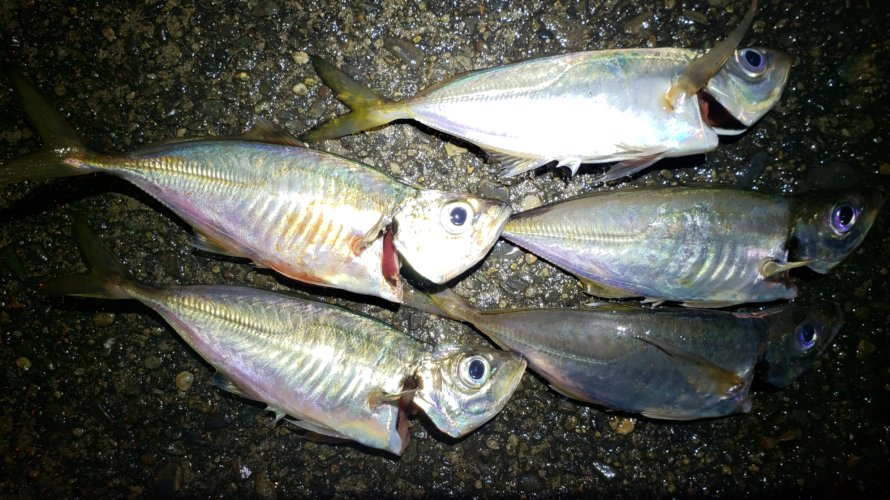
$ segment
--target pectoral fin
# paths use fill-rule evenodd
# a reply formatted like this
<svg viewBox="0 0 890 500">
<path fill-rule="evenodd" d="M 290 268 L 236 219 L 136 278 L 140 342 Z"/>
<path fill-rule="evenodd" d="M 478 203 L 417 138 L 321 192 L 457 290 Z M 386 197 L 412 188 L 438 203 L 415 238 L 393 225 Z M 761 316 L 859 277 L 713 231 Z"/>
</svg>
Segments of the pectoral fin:
<svg viewBox="0 0 890 500">
<path fill-rule="evenodd" d="M 218 388 L 244 398 L 249 399 L 253 399 L 244 393 L 241 388 L 236 385 L 229 377 L 219 372 L 216 372 L 211 379 L 211 383 Z"/>
<path fill-rule="evenodd" d="M 758 269 L 761 276 L 765 279 L 780 275 L 792 269 L 806 266 L 812 263 L 812 261 L 786 262 L 780 262 L 773 259 L 765 259 L 760 264 Z"/>
<path fill-rule="evenodd" d="M 389 393 L 379 389 L 371 392 L 368 398 L 368 403 L 370 407 L 373 407 L 381 404 L 388 403 L 392 404 L 397 403 L 401 400 L 403 396 L 412 396 L 419 389 L 415 388 L 405 390 L 395 393 Z"/>
<path fill-rule="evenodd" d="M 728 307 L 740 304 L 743 302 L 735 301 L 687 301 L 681 303 L 682 306 L 690 308 L 711 309 L 715 309 Z"/>
<path fill-rule="evenodd" d="M 578 277 L 584 287 L 587 294 L 598 297 L 616 299 L 633 297 L 637 296 L 630 292 L 596 282 L 586 278 L 582 278 Z"/>
<path fill-rule="evenodd" d="M 722 394 L 728 394 L 734 391 L 736 388 L 744 386 L 745 381 L 740 377 L 734 371 L 728 370 L 698 355 L 683 350 L 654 338 L 635 336 L 638 340 L 651 345 L 674 358 L 691 364 L 695 366 L 710 377 L 713 382 L 717 383 L 719 389 Z M 706 387 L 693 377 L 688 377 L 688 382 L 694 386 L 703 390 L 708 390 Z"/>
<path fill-rule="evenodd" d="M 510 177 L 532 170 L 550 163 L 551 159 L 517 157 L 506 153 L 488 151 L 489 155 L 501 166 L 501 177 Z M 577 170 L 577 167 L 572 171 Z"/>
<path fill-rule="evenodd" d="M 350 245 L 350 248 L 354 256 L 358 256 L 376 240 L 382 235 L 386 222 L 384 214 L 381 214 L 379 219 L 370 230 L 369 230 L 361 237 L 353 239 Z"/>
<path fill-rule="evenodd" d="M 609 182 L 623 178 L 632 175 L 645 169 L 664 158 L 667 151 L 666 149 L 660 149 L 656 151 L 648 152 L 643 156 L 634 159 L 622 161 L 611 166 L 609 170 L 595 180 L 602 182 Z"/>
<path fill-rule="evenodd" d="M 664 96 L 664 104 L 666 109 L 673 110 L 685 99 L 694 95 L 705 86 L 712 77 L 721 69 L 740 43 L 745 33 L 750 26 L 757 9 L 757 1 L 753 0 L 751 6 L 741 24 L 737 27 L 723 40 L 715 44 L 713 48 L 703 55 L 689 63 L 680 77 L 675 80 Z"/>
<path fill-rule="evenodd" d="M 190 243 L 195 248 L 204 251 L 239 258 L 247 258 L 247 257 L 231 249 L 224 247 L 204 234 L 196 232 L 192 238 Z"/>
</svg>

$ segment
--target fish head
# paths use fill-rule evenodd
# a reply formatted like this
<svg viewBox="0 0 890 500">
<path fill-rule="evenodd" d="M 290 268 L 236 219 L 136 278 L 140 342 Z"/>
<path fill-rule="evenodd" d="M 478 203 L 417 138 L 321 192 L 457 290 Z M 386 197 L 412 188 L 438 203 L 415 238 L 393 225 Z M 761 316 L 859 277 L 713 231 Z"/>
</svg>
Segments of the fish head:
<svg viewBox="0 0 890 500">
<path fill-rule="evenodd" d="M 787 80 L 792 61 L 790 55 L 781 51 L 756 47 L 737 49 L 721 69 L 708 82 L 702 91 L 713 99 L 733 118 L 745 127 L 749 127 L 756 122 L 774 106 L 780 98 Z"/>
<path fill-rule="evenodd" d="M 787 306 L 768 316 L 769 326 L 769 333 L 762 362 L 758 369 L 759 376 L 767 382 L 777 387 L 785 387 L 810 367 L 821 354 L 831 343 L 843 323 L 843 312 L 837 304 L 827 304 L 823 307 Z"/>
<path fill-rule="evenodd" d="M 487 422 L 501 410 L 515 390 L 526 368 L 526 361 L 517 354 L 488 348 L 479 348 L 467 346 L 445 345 L 437 348 L 418 370 L 419 389 L 415 392 L 413 401 L 432 421 L 438 429 L 452 437 L 461 437 Z"/>
<path fill-rule="evenodd" d="M 400 206 L 393 218 L 396 228 L 393 243 L 400 255 L 417 273 L 434 283 L 443 283 L 455 277 L 479 262 L 488 252 L 499 237 L 511 213 L 510 206 L 500 201 L 476 197 L 468 194 L 458 194 L 433 190 L 423 190 Z"/>
<path fill-rule="evenodd" d="M 819 191 L 802 193 L 795 198 L 794 219 L 789 249 L 788 260 L 795 262 L 808 262 L 807 266 L 817 272 L 825 274 L 838 264 L 859 246 L 872 226 L 883 200 L 883 194 L 879 189 L 867 189 Z"/>
</svg>

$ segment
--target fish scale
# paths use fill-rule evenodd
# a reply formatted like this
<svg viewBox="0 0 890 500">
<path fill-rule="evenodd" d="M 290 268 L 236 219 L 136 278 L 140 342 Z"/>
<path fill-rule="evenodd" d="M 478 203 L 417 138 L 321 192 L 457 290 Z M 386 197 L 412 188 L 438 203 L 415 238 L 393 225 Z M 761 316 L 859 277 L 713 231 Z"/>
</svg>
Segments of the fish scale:
<svg viewBox="0 0 890 500">
<path fill-rule="evenodd" d="M 765 260 L 784 262 L 791 223 L 790 205 L 785 199 L 761 193 L 712 188 L 663 188 L 594 193 L 518 214 L 507 224 L 503 237 L 560 266 L 584 280 L 615 289 L 625 296 L 642 296 L 655 300 L 713 303 L 780 300 L 793 297 L 795 289 L 783 279 L 769 280 L 760 275 L 759 265 Z"/>
<path fill-rule="evenodd" d="M 429 356 L 431 349 L 372 319 L 343 313 L 334 307 L 242 287 L 224 286 L 177 287 L 159 290 L 132 284 L 125 289 L 131 296 L 155 309 L 174 326 L 186 342 L 233 381 L 245 397 L 274 404 L 274 409 L 329 428 L 362 428 L 363 437 L 360 442 L 379 447 L 381 442 L 388 442 L 398 416 L 397 405 L 384 405 L 369 414 L 367 399 L 376 391 L 398 393 L 423 356 Z"/>
<path fill-rule="evenodd" d="M 346 168 L 347 172 L 333 172 L 329 164 L 337 161 L 307 149 L 300 150 L 277 145 L 223 141 L 188 141 L 167 147 L 154 146 L 146 153 L 157 157 L 138 157 L 129 164 L 121 164 L 119 159 L 96 155 L 80 158 L 82 163 L 96 169 L 115 172 L 171 206 L 194 227 L 203 228 L 206 235 L 229 253 L 247 257 L 262 265 L 270 266 L 288 276 L 314 283 L 331 285 L 361 293 L 373 293 L 353 275 L 365 278 L 367 268 L 379 267 L 383 247 L 354 258 L 350 247 L 341 241 L 365 236 L 356 228 L 375 226 L 383 213 L 392 213 L 401 200 L 412 193 L 412 189 L 367 169 Z M 267 209 L 257 203 L 256 192 L 266 192 Z M 240 237 L 246 226 L 255 231 L 253 239 Z M 351 207 L 350 218 L 334 216 L 344 213 L 343 206 Z M 383 287 L 383 276 L 379 274 L 373 288 Z M 347 162 L 343 159 L 337 167 L 347 167 Z M 315 267 L 314 273 L 305 273 L 304 269 Z M 331 233 L 339 234 L 341 238 L 330 238 Z"/>
</svg>

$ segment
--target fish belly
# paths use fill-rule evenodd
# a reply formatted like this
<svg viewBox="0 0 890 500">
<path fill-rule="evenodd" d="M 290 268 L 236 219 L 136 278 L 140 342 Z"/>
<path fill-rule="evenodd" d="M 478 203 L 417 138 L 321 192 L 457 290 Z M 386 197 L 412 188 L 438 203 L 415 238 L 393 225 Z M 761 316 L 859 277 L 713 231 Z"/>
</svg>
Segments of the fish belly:
<svg viewBox="0 0 890 500">
<path fill-rule="evenodd" d="M 672 301 L 728 303 L 763 302 L 795 297 L 796 289 L 784 279 L 763 279 L 758 271 L 763 260 L 785 261 L 789 214 L 788 202 L 781 198 L 750 192 L 715 189 L 678 188 L 650 190 L 630 190 L 586 196 L 520 214 L 507 224 L 504 237 L 582 278 L 626 292 L 630 295 Z"/>
<path fill-rule="evenodd" d="M 398 394 L 424 351 L 424 345 L 377 321 L 336 307 L 249 288 L 230 286 L 196 286 L 145 292 L 138 298 L 159 312 L 194 350 L 235 384 L 246 397 L 259 401 L 299 419 L 328 429 L 365 445 L 401 454 L 402 443 L 397 431 L 398 405 L 390 403 L 368 403 L 382 394 Z"/>
<path fill-rule="evenodd" d="M 528 361 L 529 367 L 549 381 L 555 389 L 570 397 L 620 410 L 641 413 L 655 417 L 681 420 L 719 416 L 746 410 L 747 395 L 766 334 L 766 322 L 753 318 L 742 319 L 725 312 L 680 309 L 599 308 L 592 310 L 547 309 L 486 313 L 482 329 L 493 336 L 502 347 L 521 353 Z M 650 337 L 692 357 L 698 357 L 738 377 L 743 383 L 729 391 L 717 384 L 708 373 L 687 359 L 667 353 L 640 338 Z"/>
<path fill-rule="evenodd" d="M 371 169 L 338 157 L 306 149 L 267 144 L 230 141 L 200 141 L 140 152 L 105 168 L 131 181 L 171 208 L 197 231 L 230 253 L 246 257 L 258 264 L 300 281 L 398 300 L 397 291 L 385 278 L 382 270 L 383 238 L 361 240 L 368 234 L 382 229 L 380 222 L 389 214 L 409 188 Z"/>
<path fill-rule="evenodd" d="M 697 100 L 692 98 L 672 112 L 665 110 L 663 96 L 673 78 L 679 74 L 694 52 L 669 49 L 584 52 L 544 58 L 475 72 L 455 79 L 419 96 L 410 102 L 412 117 L 432 127 L 470 141 L 488 150 L 525 158 L 557 159 L 574 158 L 586 162 L 601 162 L 639 158 L 664 151 L 666 156 L 677 156 L 708 151 L 717 147 L 717 136 L 702 120 Z"/>
</svg>

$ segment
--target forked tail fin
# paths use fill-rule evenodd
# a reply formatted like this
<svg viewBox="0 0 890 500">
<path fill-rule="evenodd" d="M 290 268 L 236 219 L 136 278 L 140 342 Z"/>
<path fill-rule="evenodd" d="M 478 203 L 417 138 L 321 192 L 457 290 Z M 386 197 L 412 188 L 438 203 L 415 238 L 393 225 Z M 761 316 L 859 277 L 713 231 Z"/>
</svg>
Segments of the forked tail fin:
<svg viewBox="0 0 890 500">
<path fill-rule="evenodd" d="M 143 286 L 134 281 L 130 273 L 124 266 L 117 257 L 101 244 L 82 219 L 76 218 L 74 228 L 74 233 L 81 251 L 87 261 L 90 271 L 85 274 L 70 275 L 50 280 L 43 285 L 43 290 L 49 293 L 71 295 L 84 297 L 118 299 L 128 299 L 133 298 L 132 291 Z"/>
<path fill-rule="evenodd" d="M 66 164 L 65 160 L 79 153 L 88 151 L 78 133 L 67 121 L 64 116 L 52 107 L 31 82 L 15 69 L 7 69 L 5 73 L 9 82 L 17 95 L 28 118 L 37 129 L 43 140 L 45 146 L 39 151 L 11 160 L 0 166 L 0 186 L 10 183 L 26 180 L 42 180 L 88 173 L 93 170 L 76 164 Z"/>
<path fill-rule="evenodd" d="M 352 111 L 347 114 L 335 118 L 302 135 L 301 139 L 308 142 L 313 142 L 337 138 L 384 125 L 394 120 L 408 117 L 403 106 L 382 97 L 347 75 L 341 70 L 332 64 L 316 56 L 311 56 L 316 71 L 324 83 L 334 91 L 338 99 L 344 102 Z"/>
<path fill-rule="evenodd" d="M 451 290 L 447 289 L 433 294 L 427 294 L 417 290 L 406 284 L 404 291 L 403 304 L 415 309 L 436 315 L 473 324 L 478 320 L 479 310 L 468 301 Z"/>
</svg>

